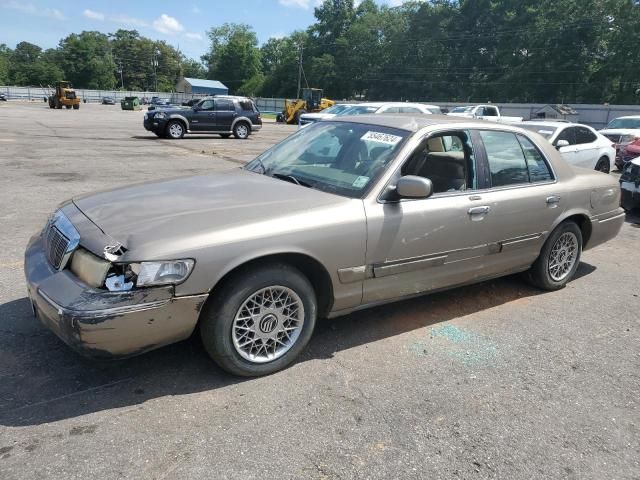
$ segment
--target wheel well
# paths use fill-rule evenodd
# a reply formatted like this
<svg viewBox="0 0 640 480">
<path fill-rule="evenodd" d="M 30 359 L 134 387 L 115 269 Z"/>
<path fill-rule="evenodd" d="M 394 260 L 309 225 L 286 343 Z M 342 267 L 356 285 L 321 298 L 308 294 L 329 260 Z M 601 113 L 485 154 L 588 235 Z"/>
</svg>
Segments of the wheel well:
<svg viewBox="0 0 640 480">
<path fill-rule="evenodd" d="M 209 297 L 213 298 L 218 290 L 231 278 L 235 276 L 244 274 L 250 270 L 269 264 L 277 263 L 280 264 L 287 264 L 297 269 L 306 276 L 316 293 L 318 305 L 318 317 L 322 318 L 328 315 L 333 303 L 333 288 L 331 279 L 329 274 L 322 264 L 313 258 L 307 255 L 298 253 L 285 253 L 264 256 L 249 261 L 236 267 L 224 275 L 211 290 Z"/>
<path fill-rule="evenodd" d="M 188 128 L 184 120 L 180 118 L 171 118 L 167 121 L 166 126 L 167 129 L 169 125 L 172 122 L 179 122 L 183 127 L 185 132 L 185 134 L 188 129 Z"/>
<path fill-rule="evenodd" d="M 234 128 L 241 123 L 242 123 L 246 124 L 249 129 L 250 132 L 251 130 L 251 122 L 243 118 L 244 119 L 240 119 L 233 124 L 233 128 Z"/>
<path fill-rule="evenodd" d="M 581 231 L 583 239 L 583 248 L 587 245 L 592 233 L 592 227 L 590 219 L 586 215 L 580 214 L 576 214 L 566 218 L 564 221 L 572 221 L 578 225 Z"/>
</svg>

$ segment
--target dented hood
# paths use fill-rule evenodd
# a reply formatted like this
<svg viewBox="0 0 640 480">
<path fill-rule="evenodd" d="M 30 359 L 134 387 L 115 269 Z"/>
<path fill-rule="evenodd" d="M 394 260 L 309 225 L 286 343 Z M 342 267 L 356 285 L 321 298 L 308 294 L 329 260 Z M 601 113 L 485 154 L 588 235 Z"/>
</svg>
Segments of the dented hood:
<svg viewBox="0 0 640 480">
<path fill-rule="evenodd" d="M 195 236 L 201 237 L 213 232 L 249 226 L 271 220 L 283 219 L 316 209 L 339 206 L 352 200 L 237 168 L 228 172 L 133 185 L 109 191 L 73 198 L 75 205 L 103 232 L 119 242 L 128 250 L 134 250 L 136 256 L 143 254 L 158 255 L 171 254 L 172 249 L 179 250 L 178 245 L 184 245 L 184 241 Z"/>
</svg>

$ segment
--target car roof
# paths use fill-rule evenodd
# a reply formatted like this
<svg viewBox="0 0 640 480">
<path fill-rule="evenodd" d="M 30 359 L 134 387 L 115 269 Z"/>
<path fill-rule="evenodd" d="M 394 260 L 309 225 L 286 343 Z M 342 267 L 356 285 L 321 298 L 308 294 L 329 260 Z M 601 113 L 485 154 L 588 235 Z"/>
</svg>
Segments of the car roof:
<svg viewBox="0 0 640 480">
<path fill-rule="evenodd" d="M 427 115 L 401 114 L 366 114 L 364 115 L 348 115 L 335 117 L 329 121 L 366 124 L 368 125 L 402 129 L 412 132 L 416 132 L 426 127 L 438 125 L 459 125 L 472 123 L 489 127 L 498 127 L 509 128 L 509 125 L 489 122 L 482 120 L 446 116 L 437 114 Z"/>
<path fill-rule="evenodd" d="M 611 120 L 624 119 L 640 119 L 640 115 L 629 115 L 631 116 L 627 116 L 617 117 Z"/>
</svg>

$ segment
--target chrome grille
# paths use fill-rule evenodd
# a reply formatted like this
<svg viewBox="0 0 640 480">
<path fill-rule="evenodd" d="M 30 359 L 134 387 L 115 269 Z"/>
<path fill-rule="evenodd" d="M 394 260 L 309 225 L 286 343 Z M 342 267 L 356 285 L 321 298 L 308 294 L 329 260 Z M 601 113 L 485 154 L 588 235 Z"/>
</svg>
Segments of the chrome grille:
<svg viewBox="0 0 640 480">
<path fill-rule="evenodd" d="M 60 210 L 55 213 L 43 232 L 44 248 L 48 259 L 54 268 L 61 270 L 65 267 L 71 255 L 79 244 L 80 236 L 78 232 L 65 215 Z"/>
<path fill-rule="evenodd" d="M 55 225 L 50 225 L 46 237 L 46 249 L 48 258 L 51 263 L 56 269 L 60 268 L 61 264 L 69 245 L 70 241 L 64 234 L 62 234 Z"/>
</svg>

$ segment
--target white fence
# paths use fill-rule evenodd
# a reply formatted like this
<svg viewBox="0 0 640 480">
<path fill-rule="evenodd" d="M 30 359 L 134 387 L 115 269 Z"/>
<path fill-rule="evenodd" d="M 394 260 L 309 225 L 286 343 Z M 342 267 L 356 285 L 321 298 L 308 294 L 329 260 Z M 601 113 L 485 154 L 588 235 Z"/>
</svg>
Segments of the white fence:
<svg viewBox="0 0 640 480">
<path fill-rule="evenodd" d="M 590 125 L 596 128 L 603 128 L 611 119 L 628 115 L 640 115 L 640 105 L 622 105 L 570 104 L 579 113 L 579 122 Z M 110 96 L 119 101 L 126 96 L 135 96 L 149 99 L 154 96 L 170 99 L 171 103 L 179 104 L 192 98 L 198 98 L 205 95 L 166 92 L 99 90 L 76 89 L 77 94 L 82 101 L 91 102 L 100 102 L 104 96 Z M 50 94 L 52 89 L 37 87 L 0 86 L 0 93 L 4 93 L 11 100 L 44 101 L 45 97 Z M 496 103 L 500 108 L 503 115 L 523 117 L 525 119 L 531 119 L 535 117 L 535 112 L 546 105 L 544 104 L 536 104 Z M 284 98 L 263 98 L 254 98 L 261 112 L 281 112 L 284 108 Z M 469 105 L 462 103 L 429 101 L 424 103 L 433 104 L 450 109 L 456 106 Z"/>
</svg>

